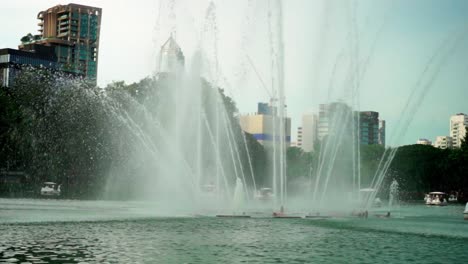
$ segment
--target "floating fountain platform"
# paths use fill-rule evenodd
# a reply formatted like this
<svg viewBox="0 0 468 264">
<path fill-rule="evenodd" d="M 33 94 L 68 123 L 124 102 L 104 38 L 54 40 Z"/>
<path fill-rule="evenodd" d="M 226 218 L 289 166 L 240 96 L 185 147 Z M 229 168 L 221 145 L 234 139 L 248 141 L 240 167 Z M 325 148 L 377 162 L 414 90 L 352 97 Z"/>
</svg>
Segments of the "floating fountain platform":
<svg viewBox="0 0 468 264">
<path fill-rule="evenodd" d="M 332 218 L 332 216 L 328 216 L 314 215 L 306 215 L 305 218 L 312 219 L 325 219 Z"/>
<path fill-rule="evenodd" d="M 225 218 L 251 218 L 251 216 L 249 215 L 216 215 L 216 217 Z"/>
<path fill-rule="evenodd" d="M 302 216 L 298 216 L 286 215 L 273 215 L 273 218 L 296 218 L 294 219 L 302 218 Z"/>
</svg>

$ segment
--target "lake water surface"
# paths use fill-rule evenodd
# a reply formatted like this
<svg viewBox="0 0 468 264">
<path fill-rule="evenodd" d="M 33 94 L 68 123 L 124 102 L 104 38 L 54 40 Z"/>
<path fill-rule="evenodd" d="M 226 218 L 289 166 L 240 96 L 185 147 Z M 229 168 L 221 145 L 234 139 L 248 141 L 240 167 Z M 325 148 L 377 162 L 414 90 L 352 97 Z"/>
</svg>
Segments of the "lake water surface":
<svg viewBox="0 0 468 264">
<path fill-rule="evenodd" d="M 267 212 L 254 214 L 251 219 L 231 219 L 202 216 L 179 215 L 170 217 L 148 210 L 148 206 L 137 203 L 45 200 L 22 200 L 0 199 L 0 263 L 465 263 L 468 258 L 468 221 L 463 220 L 463 206 L 429 207 L 421 204 L 403 206 L 388 219 L 377 218 L 372 211 L 369 218 L 338 217 L 327 219 L 272 219 Z"/>
</svg>

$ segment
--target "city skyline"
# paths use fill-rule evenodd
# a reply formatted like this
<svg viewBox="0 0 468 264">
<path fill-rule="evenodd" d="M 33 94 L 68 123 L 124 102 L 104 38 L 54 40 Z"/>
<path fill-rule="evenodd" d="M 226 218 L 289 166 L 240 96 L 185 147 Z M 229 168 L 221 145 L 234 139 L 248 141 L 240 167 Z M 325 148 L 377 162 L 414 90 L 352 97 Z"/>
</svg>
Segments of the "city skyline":
<svg viewBox="0 0 468 264">
<path fill-rule="evenodd" d="M 359 111 L 378 111 L 387 123 L 387 135 L 391 140 L 392 130 L 401 118 L 401 112 L 412 89 L 431 57 L 443 41 L 466 27 L 468 2 L 453 0 L 448 3 L 418 0 L 414 1 L 382 1 L 380 5 L 369 1 L 358 1 L 355 10 L 359 15 L 356 21 L 359 37 L 357 54 L 362 61 L 370 61 L 361 81 Z M 205 21 L 209 1 L 199 1 L 195 4 L 179 0 L 172 10 L 178 22 L 172 22 L 167 1 L 135 1 L 133 5 L 126 5 L 126 1 L 82 0 L 74 3 L 103 8 L 99 62 L 98 85 L 104 86 L 113 81 L 123 80 L 130 84 L 156 72 L 157 50 L 173 31 L 177 32 L 177 40 L 187 58 L 187 65 L 191 65 L 193 55 L 200 37 L 196 32 L 210 24 Z M 348 40 L 351 28 L 347 25 L 351 8 L 338 1 L 294 1 L 284 5 L 285 49 L 286 102 L 294 131 L 299 125 L 302 114 L 317 111 L 319 104 L 350 98 L 342 83 L 346 82 L 342 72 L 331 78 L 334 64 L 344 67 L 348 62 L 344 54 L 342 62 L 337 59 L 345 46 L 353 42 Z M 261 11 L 265 4 L 261 1 L 232 3 L 214 1 L 217 16 L 219 60 L 222 79 L 219 83 L 236 102 L 241 113 L 253 112 L 257 102 L 268 101 L 269 96 L 262 87 L 245 57 L 250 56 L 263 80 L 269 80 L 268 53 L 262 48 L 268 41 L 265 32 L 265 15 Z M 442 64 L 439 72 L 419 103 L 417 98 L 412 99 L 416 112 L 403 115 L 414 115 L 405 137 L 388 142 L 388 146 L 412 144 L 421 137 L 433 140 L 438 136 L 447 134 L 449 117 L 459 112 L 468 113 L 468 106 L 465 102 L 468 97 L 468 89 L 464 88 L 468 82 L 468 64 L 467 39 L 463 36 Z M 10 25 L 0 39 L 0 48 L 17 48 L 23 35 L 37 32 L 37 13 L 51 6 L 68 2 L 44 0 L 42 1 L 4 2 L 5 14 L 0 19 L 1 23 Z M 335 89 L 328 88 L 333 80 L 337 84 Z M 138 52 L 122 52 L 133 49 L 138 44 Z M 148 22 L 139 24 L 137 16 Z M 211 36 L 204 36 L 204 41 L 209 42 Z M 259 16 L 252 16 L 259 11 Z"/>
</svg>

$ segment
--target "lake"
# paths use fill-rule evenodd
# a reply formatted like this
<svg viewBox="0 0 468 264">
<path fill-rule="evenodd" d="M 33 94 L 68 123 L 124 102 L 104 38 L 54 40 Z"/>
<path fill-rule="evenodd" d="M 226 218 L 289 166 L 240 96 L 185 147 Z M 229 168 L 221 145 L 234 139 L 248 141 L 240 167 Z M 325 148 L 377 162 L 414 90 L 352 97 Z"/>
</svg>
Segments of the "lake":
<svg viewBox="0 0 468 264">
<path fill-rule="evenodd" d="M 169 215 L 151 210 L 153 206 L 146 203 L 12 199 L 0 199 L 0 263 L 465 263 L 468 258 L 468 221 L 463 220 L 463 206 L 429 207 L 422 204 L 403 205 L 388 218 L 375 217 L 376 212 L 370 212 L 368 219 L 352 217 L 334 217 L 326 219 L 272 219 L 269 212 L 256 212 L 250 219 L 217 218 L 212 215 Z"/>
</svg>

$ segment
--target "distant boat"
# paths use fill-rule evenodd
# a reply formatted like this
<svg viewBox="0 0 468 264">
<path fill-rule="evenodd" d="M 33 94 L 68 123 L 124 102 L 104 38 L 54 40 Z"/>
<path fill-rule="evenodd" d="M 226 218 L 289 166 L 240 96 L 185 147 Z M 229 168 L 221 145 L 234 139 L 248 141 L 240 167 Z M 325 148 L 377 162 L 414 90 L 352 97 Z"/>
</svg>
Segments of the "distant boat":
<svg viewBox="0 0 468 264">
<path fill-rule="evenodd" d="M 274 196 L 273 192 L 271 188 L 262 188 L 258 191 L 257 192 L 255 196 L 255 199 L 264 201 L 268 201 L 272 200 Z"/>
<path fill-rule="evenodd" d="M 447 203 L 446 194 L 443 192 L 430 192 L 427 196 L 426 194 L 425 201 L 426 205 L 440 206 L 444 206 L 448 204 Z"/>
<path fill-rule="evenodd" d="M 61 185 L 57 185 L 56 183 L 52 182 L 44 182 L 44 186 L 42 187 L 40 192 L 41 196 L 47 196 L 51 197 L 56 196 L 60 196 L 61 192 Z"/>
<path fill-rule="evenodd" d="M 457 196 L 453 194 L 451 194 L 448 199 L 448 202 L 457 202 L 458 200 Z"/>
<path fill-rule="evenodd" d="M 468 220 L 468 203 L 467 203 L 465 208 L 464 215 L 464 219 L 467 220 Z"/>
</svg>

